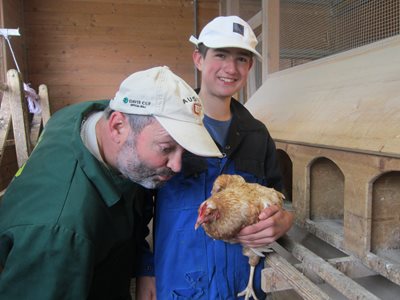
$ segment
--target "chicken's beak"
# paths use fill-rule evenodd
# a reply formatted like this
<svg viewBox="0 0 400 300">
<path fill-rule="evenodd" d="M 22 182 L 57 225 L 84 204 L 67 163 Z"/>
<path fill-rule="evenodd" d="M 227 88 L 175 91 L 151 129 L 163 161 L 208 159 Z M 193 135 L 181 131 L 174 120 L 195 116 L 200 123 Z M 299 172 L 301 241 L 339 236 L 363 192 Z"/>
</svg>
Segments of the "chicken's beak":
<svg viewBox="0 0 400 300">
<path fill-rule="evenodd" d="M 199 227 L 204 223 L 204 219 L 203 221 L 202 218 L 198 217 L 198 218 L 195 225 L 195 230 L 199 229 L 197 228 Z"/>
</svg>

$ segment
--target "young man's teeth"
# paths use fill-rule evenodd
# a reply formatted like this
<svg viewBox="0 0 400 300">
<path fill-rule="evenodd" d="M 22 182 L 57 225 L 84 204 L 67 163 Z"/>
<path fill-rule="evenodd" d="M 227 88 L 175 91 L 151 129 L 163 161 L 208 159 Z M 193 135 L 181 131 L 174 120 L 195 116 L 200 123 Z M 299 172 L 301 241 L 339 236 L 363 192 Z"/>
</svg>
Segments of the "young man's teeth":
<svg viewBox="0 0 400 300">
<path fill-rule="evenodd" d="M 225 82 L 234 82 L 234 79 L 226 78 L 221 77 L 220 79 Z"/>
</svg>

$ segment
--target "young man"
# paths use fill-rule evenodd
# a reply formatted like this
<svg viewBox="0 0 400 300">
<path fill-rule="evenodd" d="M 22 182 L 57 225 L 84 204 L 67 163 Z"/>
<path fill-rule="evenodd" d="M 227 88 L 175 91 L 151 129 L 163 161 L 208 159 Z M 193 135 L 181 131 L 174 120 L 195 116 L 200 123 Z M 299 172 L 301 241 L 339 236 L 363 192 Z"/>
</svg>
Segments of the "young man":
<svg viewBox="0 0 400 300">
<path fill-rule="evenodd" d="M 242 175 L 248 182 L 255 182 L 281 190 L 282 182 L 277 160 L 275 144 L 264 125 L 253 117 L 239 102 L 231 97 L 245 85 L 254 55 L 261 56 L 256 50 L 257 40 L 250 26 L 236 15 L 216 18 L 206 25 L 197 39 L 192 36 L 189 40 L 196 45 L 193 55 L 193 60 L 197 68 L 201 73 L 201 86 L 199 95 L 203 102 L 205 114 L 204 122 L 209 132 L 225 155 L 221 158 L 206 158 L 188 153 L 183 156 L 182 171 L 157 192 L 154 221 L 154 271 L 149 260 L 144 259 L 143 276 L 138 281 L 138 299 L 154 299 L 155 295 L 160 299 L 236 299 L 238 293 L 246 289 L 249 273 L 248 258 L 242 254 L 242 244 L 254 247 L 268 245 L 288 231 L 293 222 L 293 214 L 275 207 L 266 208 L 261 214 L 259 222 L 242 230 L 237 238 L 239 244 L 229 244 L 209 238 L 202 229 L 194 231 L 199 204 L 209 197 L 214 180 L 222 173 Z M 255 278 L 255 289 L 260 300 L 263 293 L 260 287 L 262 263 L 257 266 Z M 153 274 L 155 274 L 156 293 L 154 287 Z"/>
<path fill-rule="evenodd" d="M 202 105 L 196 93 L 182 80 L 165 67 L 158 67 L 133 74 L 123 81 L 113 100 L 107 101 L 86 102 L 68 107 L 56 113 L 47 124 L 39 142 L 24 167 L 20 169 L 9 186 L 0 206 L 0 294 L 2 299 L 100 299 L 115 300 L 130 299 L 130 284 L 137 248 L 144 246 L 140 242 L 143 238 L 144 190 L 141 186 L 148 188 L 158 188 L 181 169 L 181 156 L 185 149 L 199 155 L 221 155 L 202 123 Z"/>
<path fill-rule="evenodd" d="M 201 86 L 199 95 L 203 102 L 205 113 L 204 122 L 209 132 L 218 144 L 221 151 L 225 154 L 223 158 L 206 158 L 188 153 L 183 157 L 182 171 L 158 191 L 156 198 L 154 225 L 154 266 L 156 294 L 154 288 L 154 277 L 141 277 L 138 281 L 138 299 L 154 299 L 155 295 L 160 299 L 219 299 L 224 300 L 237 298 L 237 294 L 246 288 L 249 274 L 248 258 L 242 254 L 242 244 L 253 247 L 265 246 L 271 243 L 288 231 L 293 221 L 292 214 L 277 207 L 266 208 L 261 214 L 259 222 L 243 229 L 237 237 L 238 244 L 229 244 L 209 238 L 202 229 L 194 230 L 199 205 L 209 196 L 214 181 L 221 173 L 242 175 L 248 182 L 256 182 L 280 190 L 282 186 L 281 177 L 277 162 L 275 145 L 265 126 L 253 117 L 239 102 L 231 97 L 245 85 L 254 55 L 261 56 L 255 49 L 257 40 L 250 26 L 237 16 L 215 18 L 202 30 L 198 39 L 193 37 L 189 38 L 196 46 L 193 56 L 194 63 L 201 74 Z M 259 298 L 263 294 L 260 287 L 262 262 L 256 268 L 254 287 Z M 152 276 L 152 268 L 147 266 L 148 271 L 141 274 Z"/>
</svg>

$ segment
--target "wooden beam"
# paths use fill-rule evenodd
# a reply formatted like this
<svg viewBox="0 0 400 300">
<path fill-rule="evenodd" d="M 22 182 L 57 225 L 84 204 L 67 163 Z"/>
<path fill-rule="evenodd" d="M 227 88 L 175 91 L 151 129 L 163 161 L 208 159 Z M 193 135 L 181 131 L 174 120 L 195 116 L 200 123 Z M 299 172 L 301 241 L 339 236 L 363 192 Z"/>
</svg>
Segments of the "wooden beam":
<svg viewBox="0 0 400 300">
<path fill-rule="evenodd" d="M 260 26 L 262 26 L 262 11 L 260 11 L 251 18 L 247 21 L 250 26 L 253 30 L 253 31 Z"/>
<path fill-rule="evenodd" d="M 267 78 L 269 74 L 274 72 L 279 71 L 279 41 L 280 17 L 280 5 L 279 0 L 267 0 L 262 2 L 262 10 L 263 14 L 262 23 L 262 54 L 263 58 L 262 75 L 262 81 L 264 82 Z"/>
<path fill-rule="evenodd" d="M 17 157 L 18 166 L 21 167 L 25 163 L 29 156 L 32 150 L 29 134 L 29 127 L 27 106 L 25 103 L 25 99 L 22 87 L 22 81 L 17 70 L 12 69 L 7 72 L 7 84 L 10 90 L 6 93 L 8 96 L 8 100 L 10 104 L 11 117 L 13 126 L 14 135 Z"/>
<path fill-rule="evenodd" d="M 361 263 L 361 261 L 351 256 L 336 258 L 327 260 L 329 264 L 330 264 L 343 273 L 351 278 L 360 278 L 368 276 L 376 275 L 377 273 L 366 267 Z M 271 267 L 267 267 L 262 270 L 262 287 L 265 292 L 268 293 L 287 290 L 294 289 L 283 276 L 277 271 Z M 306 269 L 303 263 L 299 263 L 293 265 L 296 269 L 308 278 L 313 283 L 317 285 L 326 283 L 316 273 Z"/>
<path fill-rule="evenodd" d="M 220 2 L 220 11 L 221 15 L 239 15 L 240 7 L 239 0 L 226 0 Z"/>
<path fill-rule="evenodd" d="M 310 300 L 330 299 L 330 297 L 319 288 L 285 259 L 276 253 L 271 253 L 266 255 L 265 261 L 268 265 L 272 267 L 273 269 L 281 278 L 280 282 L 282 282 L 282 279 L 292 287 L 303 299 Z M 264 289 L 270 289 L 270 286 L 274 286 L 278 288 L 282 288 L 286 285 L 274 283 L 270 277 L 266 278 L 263 277 L 262 281 L 264 281 L 263 286 L 264 291 L 267 291 Z M 266 281 L 271 281 L 267 285 Z"/>
<path fill-rule="evenodd" d="M 40 103 L 42 111 L 41 116 L 42 114 L 42 123 L 43 127 L 45 126 L 51 115 L 51 112 L 49 100 L 48 89 L 46 85 L 45 84 L 41 84 L 39 87 L 39 91 Z"/>
<path fill-rule="evenodd" d="M 394 262 L 378 256 L 372 253 L 369 253 L 361 260 L 369 267 L 376 272 L 380 274 L 388 279 L 398 285 L 400 285 L 400 264 Z"/>
<path fill-rule="evenodd" d="M 32 121 L 30 125 L 30 141 L 32 145 L 32 147 L 35 147 L 38 141 L 40 134 L 41 129 L 42 117 L 41 113 L 39 113 L 33 115 Z"/>
<path fill-rule="evenodd" d="M 3 157 L 4 150 L 7 145 L 7 140 L 11 127 L 11 111 L 9 101 L 8 93 L 4 93 L 3 96 L 1 103 L 0 112 L 0 167 Z"/>
<path fill-rule="evenodd" d="M 349 299 L 363 299 L 378 300 L 379 298 L 335 268 L 326 261 L 309 250 L 305 247 L 293 241 L 289 237 L 285 236 L 281 238 L 279 243 L 286 249 L 296 258 L 303 263 L 303 267 L 314 272 L 329 284 Z"/>
</svg>

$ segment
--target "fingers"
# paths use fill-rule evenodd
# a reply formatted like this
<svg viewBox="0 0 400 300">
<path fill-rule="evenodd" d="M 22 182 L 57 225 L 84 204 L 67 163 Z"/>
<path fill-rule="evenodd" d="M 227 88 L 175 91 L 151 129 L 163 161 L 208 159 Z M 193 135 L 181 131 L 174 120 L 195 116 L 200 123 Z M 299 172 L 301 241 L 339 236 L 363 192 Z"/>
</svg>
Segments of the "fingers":
<svg viewBox="0 0 400 300">
<path fill-rule="evenodd" d="M 260 215 L 260 221 L 257 223 L 246 227 L 241 230 L 237 236 L 237 241 L 243 245 L 251 247 L 258 247 L 267 245 L 273 242 L 287 232 L 290 228 L 293 222 L 293 218 L 291 214 L 277 206 L 272 206 L 263 210 L 263 211 Z"/>
<path fill-rule="evenodd" d="M 273 205 L 266 208 L 260 213 L 259 218 L 261 220 L 267 219 L 268 218 L 272 216 L 276 213 L 282 209 L 280 207 L 276 205 Z"/>
</svg>

